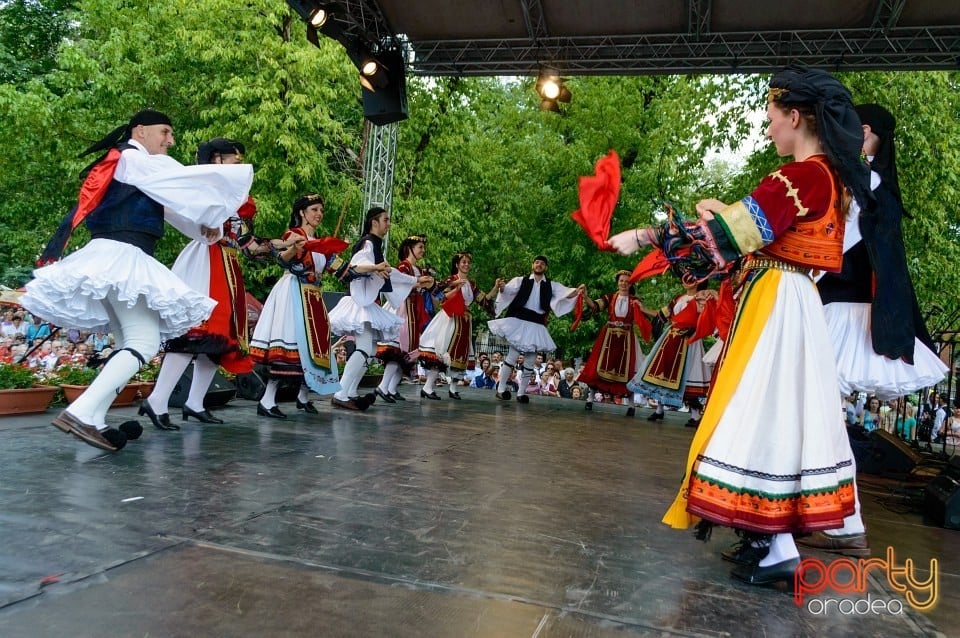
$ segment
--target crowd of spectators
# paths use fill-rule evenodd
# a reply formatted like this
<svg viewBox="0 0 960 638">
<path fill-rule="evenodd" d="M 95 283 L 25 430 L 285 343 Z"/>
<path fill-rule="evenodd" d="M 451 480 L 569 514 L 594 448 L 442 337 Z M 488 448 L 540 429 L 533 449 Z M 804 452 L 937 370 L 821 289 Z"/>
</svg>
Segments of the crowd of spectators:
<svg viewBox="0 0 960 638">
<path fill-rule="evenodd" d="M 93 333 L 74 329 L 56 331 L 38 317 L 33 317 L 21 308 L 17 310 L 4 310 L 0 322 L 0 363 L 22 363 L 40 372 L 50 373 L 64 366 L 85 366 L 91 358 L 104 358 L 110 354 L 114 339 L 108 334 L 100 332 Z"/>
<path fill-rule="evenodd" d="M 848 427 L 859 428 L 865 431 L 883 430 L 908 442 L 960 445 L 960 408 L 951 406 L 947 396 L 932 390 L 927 397 L 919 406 L 914 403 L 914 397 L 902 397 L 882 402 L 877 396 L 856 393 L 844 398 L 843 410 Z"/>
</svg>

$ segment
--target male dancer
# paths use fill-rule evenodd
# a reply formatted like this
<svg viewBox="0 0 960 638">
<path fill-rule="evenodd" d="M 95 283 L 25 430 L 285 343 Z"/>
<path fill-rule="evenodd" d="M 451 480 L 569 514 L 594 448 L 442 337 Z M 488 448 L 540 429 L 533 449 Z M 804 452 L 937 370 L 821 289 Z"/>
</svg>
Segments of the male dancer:
<svg viewBox="0 0 960 638">
<path fill-rule="evenodd" d="M 495 281 L 498 292 L 494 314 L 498 315 L 506 308 L 506 317 L 489 321 L 488 326 L 490 332 L 505 339 L 511 347 L 501 365 L 496 397 L 502 400 L 509 400 L 511 396 L 507 386 L 512 370 L 517 366 L 518 356 L 523 355 L 524 361 L 534 361 L 537 351 L 552 351 L 557 348 L 546 328 L 549 311 L 560 317 L 574 309 L 577 296 L 586 293 L 586 287 L 582 284 L 576 288 L 570 288 L 546 278 L 548 259 L 541 255 L 533 260 L 531 274 L 525 277 L 516 277 L 507 282 L 499 278 Z M 518 372 L 517 402 L 530 403 L 526 391 L 534 373 L 534 367 L 525 368 L 521 363 Z"/>
<path fill-rule="evenodd" d="M 354 247 L 345 277 L 350 283 L 350 295 L 343 297 L 329 315 L 331 332 L 341 335 L 353 335 L 356 347 L 347 362 L 340 380 L 341 388 L 330 401 L 334 407 L 350 410 L 365 410 L 374 403 L 376 396 L 373 392 L 361 397 L 357 395 L 359 384 L 369 365 L 369 360 L 375 352 L 373 348 L 375 339 L 386 342 L 397 341 L 403 320 L 395 314 L 386 310 L 376 303 L 381 292 L 385 294 L 393 307 L 399 306 L 418 282 L 418 278 L 393 269 L 383 256 L 383 244 L 390 227 L 390 215 L 383 207 L 372 207 L 365 215 L 363 234 Z"/>
<path fill-rule="evenodd" d="M 123 431 L 106 427 L 105 415 L 118 390 L 158 351 L 161 340 L 180 335 L 210 317 L 215 301 L 195 291 L 152 257 L 155 245 L 163 235 L 165 220 L 192 238 L 205 237 L 212 242 L 219 237 L 221 226 L 247 198 L 253 175 L 250 165 L 185 167 L 165 154 L 174 143 L 172 122 L 165 114 L 150 109 L 141 111 L 83 153 L 110 150 L 92 165 L 81 190 L 78 206 L 66 216 L 39 260 L 50 264 L 37 269 L 20 302 L 32 313 L 56 325 L 68 325 L 92 331 L 109 324 L 118 345 L 91 386 L 53 420 L 53 425 L 95 447 L 110 451 L 120 450 L 129 438 Z M 73 230 L 82 222 L 86 223 L 92 239 L 82 248 L 57 262 Z"/>
</svg>

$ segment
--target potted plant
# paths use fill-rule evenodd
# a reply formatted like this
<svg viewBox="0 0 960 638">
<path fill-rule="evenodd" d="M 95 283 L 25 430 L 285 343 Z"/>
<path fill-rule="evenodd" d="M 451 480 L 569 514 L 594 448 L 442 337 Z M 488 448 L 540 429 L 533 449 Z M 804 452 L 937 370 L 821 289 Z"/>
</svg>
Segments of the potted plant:
<svg viewBox="0 0 960 638">
<path fill-rule="evenodd" d="M 138 371 L 134 378 L 139 384 L 139 396 L 140 400 L 147 398 L 151 392 L 154 386 L 161 367 L 161 357 L 157 356 L 152 359 Z"/>
<path fill-rule="evenodd" d="M 73 364 L 63 366 L 56 371 L 56 382 L 60 387 L 68 404 L 73 402 L 92 382 L 97 375 L 99 371 L 82 365 Z M 116 407 L 132 405 L 141 388 L 140 383 L 135 381 L 126 385 L 117 395 L 111 405 Z"/>
<path fill-rule="evenodd" d="M 24 365 L 8 363 L 0 363 L 0 415 L 33 413 L 45 411 L 50 404 L 57 390 L 56 386 L 42 385 L 38 384 L 34 371 Z"/>
</svg>

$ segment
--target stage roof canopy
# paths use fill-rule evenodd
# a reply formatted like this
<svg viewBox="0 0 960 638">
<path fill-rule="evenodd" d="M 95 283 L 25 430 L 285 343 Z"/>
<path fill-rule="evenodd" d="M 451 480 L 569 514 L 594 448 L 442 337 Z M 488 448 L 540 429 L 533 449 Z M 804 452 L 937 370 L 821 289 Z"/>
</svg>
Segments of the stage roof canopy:
<svg viewBox="0 0 960 638">
<path fill-rule="evenodd" d="M 794 63 L 834 70 L 916 70 L 957 69 L 960 64 L 960 2 L 951 0 L 476 0 L 343 0 L 332 5 L 331 16 L 370 42 L 400 42 L 410 54 L 407 73 L 426 76 L 531 75 L 544 64 L 570 75 L 608 75 L 767 72 Z"/>
</svg>

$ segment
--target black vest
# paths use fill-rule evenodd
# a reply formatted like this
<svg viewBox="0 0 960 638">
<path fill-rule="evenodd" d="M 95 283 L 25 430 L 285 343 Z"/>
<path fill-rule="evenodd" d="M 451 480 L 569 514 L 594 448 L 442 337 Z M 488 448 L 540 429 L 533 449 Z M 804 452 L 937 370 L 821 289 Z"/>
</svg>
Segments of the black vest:
<svg viewBox="0 0 960 638">
<path fill-rule="evenodd" d="M 513 317 L 523 320 L 546 325 L 550 309 L 550 302 L 552 298 L 552 284 L 548 278 L 544 277 L 540 286 L 540 306 L 546 312 L 540 313 L 529 310 L 525 306 L 532 292 L 535 281 L 531 276 L 527 276 L 522 279 L 519 290 L 515 298 L 508 306 L 506 316 Z"/>
<path fill-rule="evenodd" d="M 371 233 L 362 236 L 354 246 L 351 254 L 354 255 L 362 249 L 364 242 L 370 241 L 373 247 L 374 259 L 374 263 L 378 264 L 385 261 L 383 253 L 383 239 Z M 380 289 L 382 293 L 392 292 L 392 285 L 389 279 L 384 279 Z M 372 275 L 364 275 L 367 276 L 374 276 Z"/>
<path fill-rule="evenodd" d="M 90 212 L 85 221 L 92 239 L 105 238 L 135 245 L 149 255 L 153 255 L 155 246 L 164 233 L 163 207 L 134 186 L 119 182 L 114 179 L 110 183 L 100 203 Z M 117 147 L 122 151 L 134 147 L 128 144 L 122 144 Z"/>
</svg>

